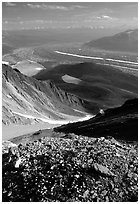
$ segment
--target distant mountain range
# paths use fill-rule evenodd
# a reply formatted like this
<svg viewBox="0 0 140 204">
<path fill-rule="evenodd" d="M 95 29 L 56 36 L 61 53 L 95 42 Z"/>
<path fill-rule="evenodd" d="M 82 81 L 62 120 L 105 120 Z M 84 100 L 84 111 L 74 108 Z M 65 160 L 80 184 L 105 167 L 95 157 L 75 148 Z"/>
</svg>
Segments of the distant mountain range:
<svg viewBox="0 0 140 204">
<path fill-rule="evenodd" d="M 47 39 L 47 35 L 45 31 L 42 36 L 41 33 L 42 32 L 38 32 L 32 31 L 32 33 L 29 29 L 29 31 L 24 31 L 20 30 L 22 31 L 3 31 L 2 36 L 2 42 L 3 44 L 11 47 L 15 47 L 15 49 L 17 48 L 26 47 L 42 45 L 46 42 L 46 43 L 50 41 Z"/>
<path fill-rule="evenodd" d="M 86 116 L 85 109 L 83 106 L 84 101 L 73 95 L 67 93 L 63 91 L 59 88 L 54 85 L 50 80 L 43 82 L 30 77 L 28 77 L 20 73 L 20 71 L 16 69 L 14 70 L 9 66 L 3 64 L 2 69 L 2 93 L 3 93 L 2 97 L 3 101 L 2 106 L 3 116 L 2 120 L 5 125 L 14 123 L 17 124 L 29 124 L 41 121 L 44 122 L 63 124 L 67 121 L 75 121 Z"/>
<path fill-rule="evenodd" d="M 137 53 L 138 51 L 138 29 L 133 29 L 135 30 L 128 30 L 124 32 L 119 33 L 112 36 L 105 37 L 97 39 L 98 40 L 93 40 L 85 44 L 85 46 L 89 47 L 93 47 L 106 50 L 118 51 L 133 52 Z"/>
</svg>

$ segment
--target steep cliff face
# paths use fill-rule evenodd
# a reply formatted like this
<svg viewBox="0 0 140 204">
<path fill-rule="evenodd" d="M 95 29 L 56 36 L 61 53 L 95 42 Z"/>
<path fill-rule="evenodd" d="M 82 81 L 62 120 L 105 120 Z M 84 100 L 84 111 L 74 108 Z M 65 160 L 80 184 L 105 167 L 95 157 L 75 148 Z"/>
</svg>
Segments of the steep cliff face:
<svg viewBox="0 0 140 204">
<path fill-rule="evenodd" d="M 92 137 L 112 136 L 116 139 L 132 141 L 137 141 L 138 139 L 138 99 L 132 99 L 134 100 L 129 100 L 125 102 L 122 106 L 115 108 L 109 109 L 103 112 L 96 115 L 97 116 L 86 121 L 74 123 L 66 125 L 64 125 L 54 129 L 57 132 L 74 133 L 80 135 L 84 135 Z"/>
<path fill-rule="evenodd" d="M 22 74 L 17 70 L 14 70 L 10 67 L 6 65 L 3 65 L 2 70 L 2 90 L 3 96 L 2 94 L 3 104 L 2 102 L 3 108 L 3 124 L 18 123 L 23 124 L 35 122 L 40 121 L 52 123 L 60 122 L 61 125 L 63 122 L 77 120 L 82 118 L 86 116 L 85 108 L 84 110 L 83 106 L 84 102 L 82 100 L 71 94 L 66 93 L 56 86 L 50 81 L 41 82 L 35 79 L 26 76 Z"/>
</svg>

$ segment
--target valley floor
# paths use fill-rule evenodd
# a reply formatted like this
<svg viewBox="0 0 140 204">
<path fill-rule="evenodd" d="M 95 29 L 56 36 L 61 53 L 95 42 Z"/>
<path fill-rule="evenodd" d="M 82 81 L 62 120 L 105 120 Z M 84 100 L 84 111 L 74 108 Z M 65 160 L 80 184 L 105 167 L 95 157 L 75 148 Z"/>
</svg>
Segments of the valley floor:
<svg viewBox="0 0 140 204">
<path fill-rule="evenodd" d="M 46 129 L 50 129 L 54 127 L 59 126 L 58 124 L 41 123 L 40 123 L 36 124 L 28 125 L 14 125 L 12 124 L 8 126 L 2 125 L 2 139 L 3 141 L 11 139 L 15 137 L 16 137 L 27 134 L 32 133 L 41 129 L 41 130 Z"/>
</svg>

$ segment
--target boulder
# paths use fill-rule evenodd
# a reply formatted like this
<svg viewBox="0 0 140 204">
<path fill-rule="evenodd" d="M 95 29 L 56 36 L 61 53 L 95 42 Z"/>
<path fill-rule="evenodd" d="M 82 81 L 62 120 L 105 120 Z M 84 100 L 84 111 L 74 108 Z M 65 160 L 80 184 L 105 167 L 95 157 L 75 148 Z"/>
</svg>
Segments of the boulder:
<svg viewBox="0 0 140 204">
<path fill-rule="evenodd" d="M 99 173 L 107 176 L 115 176 L 108 168 L 100 164 L 96 163 L 94 163 L 93 166 L 94 170 Z"/>
</svg>

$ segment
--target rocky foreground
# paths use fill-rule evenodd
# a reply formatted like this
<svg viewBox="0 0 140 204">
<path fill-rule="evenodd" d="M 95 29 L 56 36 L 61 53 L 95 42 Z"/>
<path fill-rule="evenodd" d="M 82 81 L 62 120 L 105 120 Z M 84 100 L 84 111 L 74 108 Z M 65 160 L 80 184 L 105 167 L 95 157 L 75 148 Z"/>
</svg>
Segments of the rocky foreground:
<svg viewBox="0 0 140 204">
<path fill-rule="evenodd" d="M 53 137 L 45 137 L 30 143 L 25 144 L 13 145 L 6 143 L 3 146 L 3 183 L 2 187 L 3 201 L 6 202 L 39 202 L 43 201 L 45 202 L 50 201 L 59 202 L 66 201 L 77 202 L 75 201 L 84 202 L 116 202 L 138 201 L 138 159 L 137 152 L 138 148 L 137 143 L 131 143 L 117 142 L 114 138 L 110 137 L 92 138 L 70 134 L 54 133 Z"/>
</svg>

